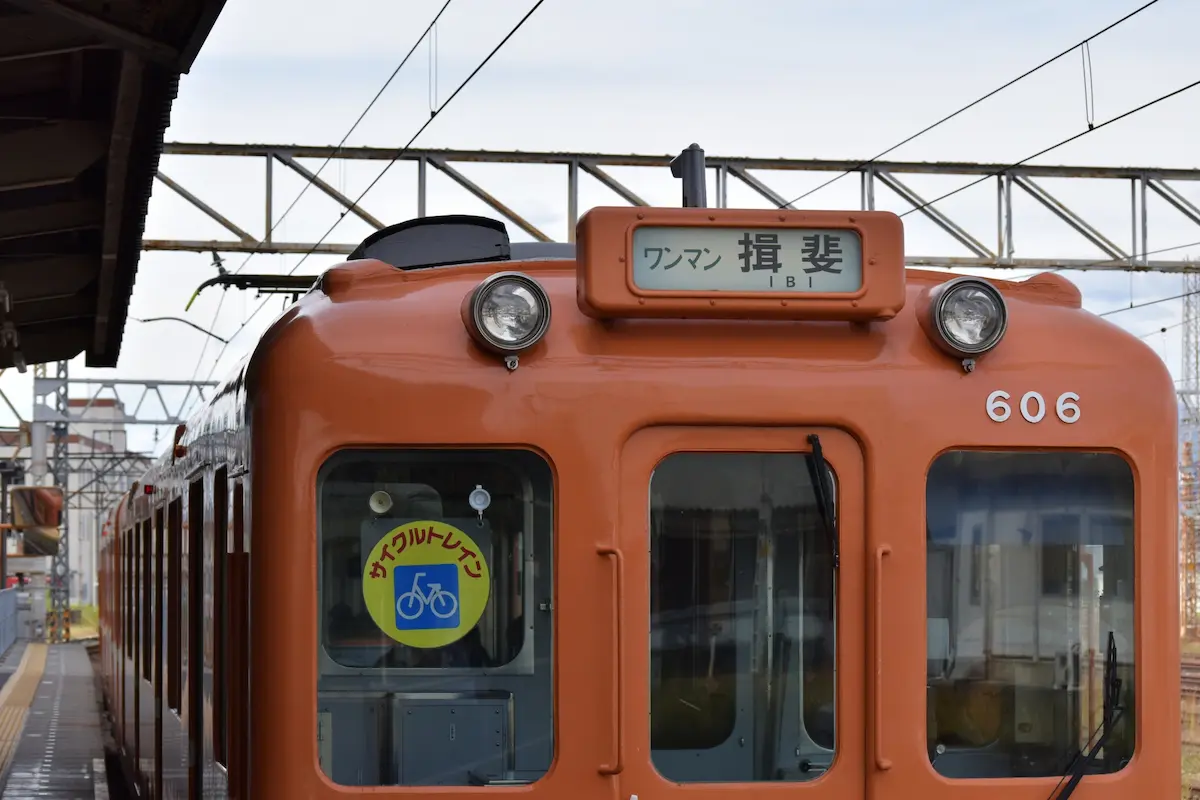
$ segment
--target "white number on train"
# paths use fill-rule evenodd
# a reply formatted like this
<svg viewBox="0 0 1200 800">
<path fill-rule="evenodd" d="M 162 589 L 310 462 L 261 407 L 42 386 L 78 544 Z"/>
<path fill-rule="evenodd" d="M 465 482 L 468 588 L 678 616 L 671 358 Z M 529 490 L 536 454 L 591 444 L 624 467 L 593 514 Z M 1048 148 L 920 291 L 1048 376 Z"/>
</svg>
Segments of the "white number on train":
<svg viewBox="0 0 1200 800">
<path fill-rule="evenodd" d="M 1030 423 L 1039 423 L 1046 415 L 1046 403 L 1041 394 L 1035 391 L 1030 391 L 1022 395 L 1017 405 L 1022 417 Z M 988 416 L 995 422 L 1005 422 L 1012 416 L 1012 408 L 1008 402 L 1012 396 L 1004 390 L 995 390 L 988 396 L 986 407 Z M 1055 412 L 1059 420 L 1071 425 L 1079 420 L 1081 412 L 1078 402 L 1080 398 L 1078 394 L 1073 392 L 1066 392 L 1057 397 L 1055 404 Z"/>
</svg>

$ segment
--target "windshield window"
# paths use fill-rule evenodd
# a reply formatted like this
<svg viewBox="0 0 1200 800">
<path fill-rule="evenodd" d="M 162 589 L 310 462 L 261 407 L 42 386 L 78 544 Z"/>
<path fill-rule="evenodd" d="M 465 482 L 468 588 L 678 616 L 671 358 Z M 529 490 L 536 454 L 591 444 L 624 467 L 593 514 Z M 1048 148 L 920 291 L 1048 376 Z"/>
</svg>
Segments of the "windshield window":
<svg viewBox="0 0 1200 800">
<path fill-rule="evenodd" d="M 318 740 L 322 767 L 334 782 L 346 785 L 473 785 L 534 781 L 548 770 L 553 757 L 551 605 L 552 483 L 550 466 L 536 454 L 523 451 L 439 451 L 339 452 L 322 468 L 319 478 L 319 631 Z"/>
<path fill-rule="evenodd" d="M 813 779 L 832 763 L 835 738 L 834 677 L 835 630 L 835 570 L 803 453 L 676 453 L 660 462 L 650 484 L 651 644 L 651 755 L 655 769 L 667 779 L 683 782 L 728 782 Z"/>
<path fill-rule="evenodd" d="M 927 490 L 927 738 L 936 771 L 954 778 L 1042 777 L 1062 775 L 1076 750 L 1098 739 L 1103 709 L 1104 664 L 1108 635 L 1114 635 L 1124 711 L 1101 755 L 1101 772 L 1117 772 L 1132 755 L 1134 743 L 1133 683 L 1134 643 L 1134 491 L 1131 470 L 1121 456 L 1098 453 L 957 452 L 942 454 L 929 472 Z"/>
</svg>

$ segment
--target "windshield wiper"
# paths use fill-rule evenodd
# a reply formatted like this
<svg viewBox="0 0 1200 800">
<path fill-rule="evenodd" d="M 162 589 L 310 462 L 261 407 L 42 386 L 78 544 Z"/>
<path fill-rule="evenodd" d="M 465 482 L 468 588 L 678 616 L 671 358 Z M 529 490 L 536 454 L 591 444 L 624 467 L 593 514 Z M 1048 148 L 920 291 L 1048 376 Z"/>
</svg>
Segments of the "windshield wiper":
<svg viewBox="0 0 1200 800">
<path fill-rule="evenodd" d="M 1107 650 L 1105 663 L 1103 709 L 1101 724 L 1104 732 L 1086 756 L 1079 750 L 1059 782 L 1047 800 L 1068 800 L 1081 781 L 1088 766 L 1093 763 L 1096 755 L 1106 743 L 1124 709 L 1119 705 L 1120 691 L 1122 681 L 1117 675 L 1117 652 L 1114 635 L 1111 630 L 1108 635 Z M 1055 795 L 1064 780 L 1070 778 L 1060 794 Z M 1087 741 L 1096 735 L 1094 730 Z"/>
<path fill-rule="evenodd" d="M 806 438 L 812 449 L 811 456 L 807 461 L 811 484 L 817 504 L 820 517 L 828 539 L 834 569 L 839 568 L 839 556 L 838 539 L 832 490 L 828 483 L 828 469 L 822 451 L 819 435 L 811 434 Z"/>
</svg>

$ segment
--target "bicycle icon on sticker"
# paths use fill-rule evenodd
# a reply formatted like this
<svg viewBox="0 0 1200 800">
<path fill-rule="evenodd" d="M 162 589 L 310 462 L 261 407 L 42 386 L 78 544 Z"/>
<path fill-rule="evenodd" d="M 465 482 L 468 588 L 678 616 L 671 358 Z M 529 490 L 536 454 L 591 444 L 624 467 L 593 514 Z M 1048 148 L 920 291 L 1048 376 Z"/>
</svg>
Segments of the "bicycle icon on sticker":
<svg viewBox="0 0 1200 800">
<path fill-rule="evenodd" d="M 396 628 L 402 630 L 458 628 L 459 624 L 458 578 L 460 573 L 457 564 L 434 564 L 415 566 L 399 566 L 395 568 L 393 577 L 396 593 Z"/>
</svg>

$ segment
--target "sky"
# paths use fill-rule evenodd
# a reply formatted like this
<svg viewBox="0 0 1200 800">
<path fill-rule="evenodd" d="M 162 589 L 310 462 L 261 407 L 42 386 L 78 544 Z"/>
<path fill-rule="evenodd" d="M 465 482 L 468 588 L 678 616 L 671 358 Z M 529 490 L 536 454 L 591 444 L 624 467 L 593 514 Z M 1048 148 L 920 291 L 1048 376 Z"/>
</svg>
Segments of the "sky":
<svg viewBox="0 0 1200 800">
<path fill-rule="evenodd" d="M 449 96 L 532 5 L 534 0 L 452 0 L 436 28 L 435 48 L 425 39 L 346 144 L 400 148 L 441 108 L 413 147 L 663 154 L 697 142 L 711 155 L 866 160 L 1124 16 L 1145 0 L 1008 0 L 1004 3 L 964 3 L 951 0 L 841 0 L 833 2 L 714 0 L 548 0 L 452 101 Z M 175 101 L 166 141 L 337 145 L 445 0 L 344 0 L 320 13 L 298 13 L 287 0 L 229 0 Z M 1013 163 L 1081 131 L 1102 122 L 1200 79 L 1194 48 L 1200 5 L 1190 0 L 1163 0 L 1090 43 L 1091 94 L 1085 91 L 1083 55 L 1078 50 L 886 156 L 890 160 Z M 185 312 L 196 286 L 216 274 L 210 254 L 145 252 L 141 259 L 118 367 L 87 370 L 81 357 L 71 363 L 71 377 L 174 380 L 222 379 L 283 308 L 277 297 L 241 327 L 263 300 L 248 292 L 208 290 Z M 1198 168 L 1199 87 L 1088 134 L 1030 164 Z M 256 237 L 264 232 L 262 159 L 164 156 L 160 170 Z M 566 233 L 566 172 L 562 168 L 467 164 L 460 169 L 558 240 Z M 1126 251 L 1131 248 L 1129 183 L 1046 179 L 1040 183 Z M 1086 309 L 1103 312 L 1181 293 L 1183 278 L 1167 273 L 1062 272 L 1081 287 Z M 277 218 L 303 188 L 303 180 L 278 164 L 274 170 L 275 240 L 316 242 L 338 219 L 339 207 L 322 193 L 310 188 L 282 222 Z M 1016 194 L 1016 256 L 1102 259 L 1102 253 L 1027 197 Z M 1182 301 L 1173 299 L 1107 317 L 1145 339 L 1180 378 Z M 232 235 L 156 181 L 144 238 L 227 239 Z M 364 198 L 361 206 L 388 225 L 416 215 L 415 167 L 398 163 Z M 992 179 L 936 205 L 995 250 L 995 183 Z M 1200 242 L 1200 228 L 1153 196 L 1149 204 L 1149 250 Z M 679 184 L 667 170 L 613 169 L 612 174 L 653 204 L 679 206 Z M 431 171 L 427 213 L 495 213 L 464 191 Z M 904 217 L 908 253 L 966 255 L 966 251 L 917 214 Z M 354 198 L 377 176 L 382 162 L 332 162 L 321 177 Z M 811 208 L 858 208 L 858 178 L 852 175 L 812 195 L 804 203 Z M 27 419 L 32 405 L 32 377 L 9 370 L 0 379 L 0 388 Z M 830 175 L 758 174 L 759 178 L 790 198 L 816 186 Z M 962 177 L 916 176 L 904 181 L 927 200 L 960 186 Z M 241 270 L 247 273 L 283 273 L 301 257 L 258 253 Z M 328 237 L 329 242 L 359 242 L 372 228 L 349 214 Z M 600 186 L 582 186 L 580 208 L 621 202 Z M 223 344 L 179 322 L 138 322 L 160 316 L 180 316 L 231 341 Z M 911 206 L 880 187 L 876 207 L 901 213 Z M 730 204 L 764 207 L 766 201 L 741 187 L 730 192 Z M 157 450 L 151 427 L 130 430 L 131 446 Z M 339 258 L 313 255 L 297 271 L 315 275 Z M 1200 205 L 1200 187 L 1176 181 L 1176 191 Z M 221 254 L 226 270 L 242 268 L 246 254 Z M 976 273 L 1011 278 L 1033 274 L 1024 270 Z M 1198 246 L 1162 255 L 1200 258 Z M 121 392 L 129 406 L 138 404 L 139 391 Z M 0 412 L 0 425 L 15 425 L 15 416 Z M 181 397 L 166 390 L 168 404 L 177 408 Z M 529 238 L 510 223 L 513 240 Z"/>
</svg>

